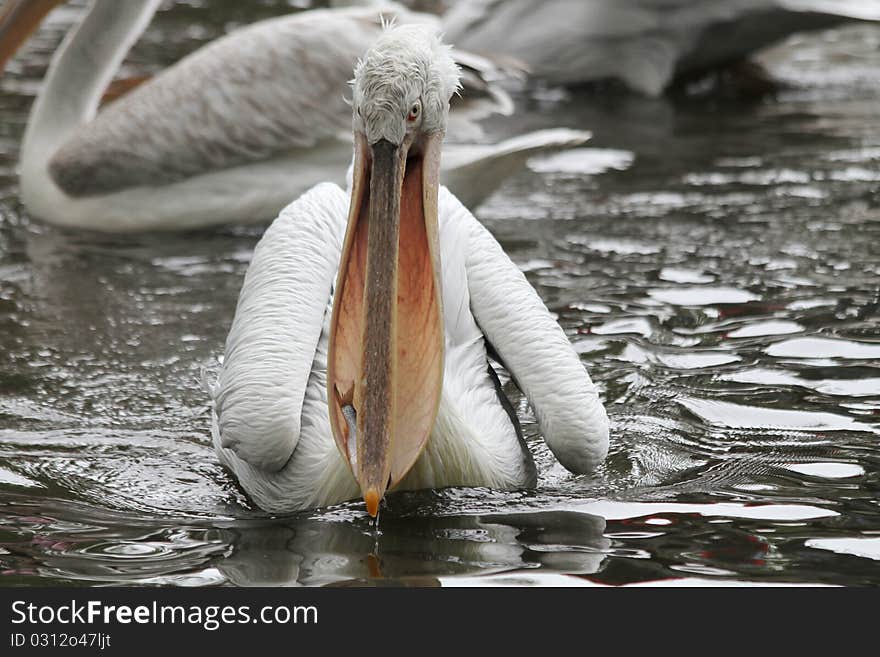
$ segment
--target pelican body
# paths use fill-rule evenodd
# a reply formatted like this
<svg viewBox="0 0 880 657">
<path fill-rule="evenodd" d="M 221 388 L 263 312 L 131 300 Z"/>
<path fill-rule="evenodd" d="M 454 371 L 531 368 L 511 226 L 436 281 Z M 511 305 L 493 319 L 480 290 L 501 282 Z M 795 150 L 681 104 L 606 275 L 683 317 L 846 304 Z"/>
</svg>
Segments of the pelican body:
<svg viewBox="0 0 880 657">
<path fill-rule="evenodd" d="M 291 200 L 320 181 L 340 181 L 352 147 L 347 125 L 350 112 L 343 89 L 356 60 L 378 36 L 383 20 L 436 23 L 436 18 L 389 4 L 380 7 L 306 11 L 259 22 L 237 30 L 205 46 L 103 107 L 102 98 L 127 52 L 148 25 L 161 0 L 93 0 L 82 21 L 69 32 L 54 55 L 28 121 L 21 149 L 20 178 L 22 200 L 32 216 L 60 226 L 115 232 L 185 229 L 232 222 L 268 222 Z M 442 176 L 470 205 L 481 201 L 510 171 L 538 151 L 580 144 L 590 136 L 584 132 L 550 129 L 493 145 L 463 146 L 450 159 Z M 63 0 L 7 0 L 0 12 L 0 68 L 44 16 Z M 457 118 L 457 128 L 472 141 L 476 129 L 471 121 L 492 111 L 511 112 L 510 98 L 484 77 L 499 74 L 488 60 L 460 53 L 469 66 L 473 88 L 484 92 Z"/>
<path fill-rule="evenodd" d="M 566 336 L 523 275 L 488 232 L 439 180 L 441 145 L 459 75 L 448 48 L 425 26 L 389 27 L 356 66 L 353 87 L 354 158 L 349 192 L 329 182 L 314 187 L 284 209 L 259 242 L 244 281 L 213 396 L 213 440 L 219 456 L 257 505 L 268 512 L 285 513 L 362 497 L 374 517 L 387 490 L 473 485 L 508 490 L 535 486 L 537 472 L 513 411 L 488 360 L 490 344 L 532 404 L 546 444 L 562 464 L 574 473 L 588 472 L 604 459 L 608 446 L 608 420 L 595 387 Z"/>
<path fill-rule="evenodd" d="M 827 28 L 847 20 L 880 20 L 880 3 L 854 0 L 457 0 L 443 18 L 444 35 L 460 48 L 521 59 L 535 77 L 553 84 L 572 85 L 612 78 L 620 80 L 632 89 L 650 96 L 658 95 L 678 77 L 690 76 L 742 61 L 753 53 L 797 32 Z"/>
</svg>

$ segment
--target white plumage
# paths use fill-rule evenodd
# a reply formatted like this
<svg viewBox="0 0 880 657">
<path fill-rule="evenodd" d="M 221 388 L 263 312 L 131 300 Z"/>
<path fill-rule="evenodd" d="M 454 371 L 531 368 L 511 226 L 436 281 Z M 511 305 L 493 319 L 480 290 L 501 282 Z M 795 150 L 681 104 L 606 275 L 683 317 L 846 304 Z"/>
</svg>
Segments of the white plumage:
<svg viewBox="0 0 880 657">
<path fill-rule="evenodd" d="M 53 224 L 113 232 L 190 228 L 221 223 L 269 221 L 292 199 L 326 179 L 342 183 L 341 174 L 351 155 L 350 114 L 345 86 L 354 63 L 381 31 L 381 19 L 436 24 L 436 18 L 389 4 L 377 9 L 314 10 L 266 20 L 238 30 L 203 47 L 99 111 L 101 97 L 130 47 L 146 28 L 160 1 L 95 0 L 81 23 L 71 30 L 55 54 L 30 116 L 22 146 L 20 179 L 22 199 L 31 214 Z M 533 153 L 584 143 L 589 133 L 550 129 L 529 135 L 524 139 L 475 150 L 465 145 L 460 156 L 451 151 L 444 177 L 468 203 L 478 202 L 490 193 L 511 167 L 519 166 Z M 478 110 L 461 115 L 485 114 L 487 106 L 509 113 L 511 100 L 497 86 L 480 81 L 489 101 L 476 103 Z M 471 184 L 469 176 L 456 175 L 456 161 L 481 170 L 480 184 Z M 460 116 L 454 123 L 473 134 L 467 116 Z M 473 66 L 491 68 L 488 61 L 470 56 Z"/>
<path fill-rule="evenodd" d="M 448 121 L 450 99 L 458 86 L 458 68 L 435 31 L 419 26 L 399 26 L 386 29 L 355 67 L 352 120 L 355 146 L 348 194 L 331 182 L 316 186 L 286 208 L 261 238 L 244 281 L 214 393 L 213 440 L 219 456 L 260 508 L 280 513 L 333 504 L 362 495 L 369 513 L 375 517 L 385 490 L 469 486 L 515 489 L 536 484 L 536 469 L 513 412 L 488 361 L 489 342 L 531 402 L 546 442 L 561 463 L 574 472 L 588 472 L 607 455 L 609 424 L 598 394 L 573 348 L 534 290 L 487 231 L 447 189 L 438 185 L 441 143 Z"/>
<path fill-rule="evenodd" d="M 320 184 L 286 208 L 269 228 L 257 248 L 245 278 L 214 395 L 213 439 L 221 460 L 232 471 L 255 502 L 266 511 L 284 513 L 359 497 L 358 486 L 335 444 L 329 427 L 326 393 L 327 342 L 332 289 L 344 234 L 349 196 L 334 184 Z M 533 406 L 545 441 L 561 463 L 574 472 L 587 472 L 604 459 L 608 445 L 608 420 L 598 394 L 579 358 L 533 288 L 486 229 L 445 189 L 440 190 L 439 207 L 446 360 L 440 409 L 427 448 L 402 483 L 400 489 L 474 486 L 513 489 L 535 485 L 534 465 L 498 395 L 488 369 L 486 339 L 492 344 Z"/>
</svg>

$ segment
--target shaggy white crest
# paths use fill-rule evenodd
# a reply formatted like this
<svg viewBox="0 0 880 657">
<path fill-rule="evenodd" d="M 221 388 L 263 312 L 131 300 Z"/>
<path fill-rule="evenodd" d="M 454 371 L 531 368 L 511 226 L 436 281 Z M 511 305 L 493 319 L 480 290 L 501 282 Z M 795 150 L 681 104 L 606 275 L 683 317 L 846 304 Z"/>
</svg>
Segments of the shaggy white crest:
<svg viewBox="0 0 880 657">
<path fill-rule="evenodd" d="M 414 106 L 418 105 L 420 116 L 414 123 L 425 133 L 445 131 L 451 97 L 459 88 L 460 72 L 452 56 L 452 47 L 443 44 L 436 31 L 425 25 L 387 26 L 377 41 L 356 65 L 353 86 L 354 129 L 365 134 L 371 144 L 382 138 L 396 144 L 402 143 L 407 131 L 407 117 Z"/>
</svg>

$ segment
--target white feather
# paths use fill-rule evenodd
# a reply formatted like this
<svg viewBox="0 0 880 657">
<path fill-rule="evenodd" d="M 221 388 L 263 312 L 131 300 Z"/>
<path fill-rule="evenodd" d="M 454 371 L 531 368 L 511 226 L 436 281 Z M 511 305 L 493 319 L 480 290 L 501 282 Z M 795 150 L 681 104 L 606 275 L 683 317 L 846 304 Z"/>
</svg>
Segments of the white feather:
<svg viewBox="0 0 880 657">
<path fill-rule="evenodd" d="M 547 445 L 562 464 L 572 472 L 587 473 L 604 460 L 607 453 L 609 432 L 607 415 L 590 377 L 561 328 L 551 316 L 540 297 L 521 272 L 508 258 L 498 243 L 484 227 L 475 220 L 467 223 L 465 242 L 467 246 L 467 281 L 475 320 L 531 403 Z M 448 192 L 445 196 L 447 207 L 457 205 L 457 214 L 467 212 Z"/>
<path fill-rule="evenodd" d="M 380 16 L 395 17 L 399 24 L 418 21 L 422 35 L 436 29 L 437 18 L 408 11 L 391 2 L 378 9 L 316 10 L 266 20 L 232 32 L 186 57 L 95 114 L 102 93 L 128 49 L 148 23 L 159 0 L 144 3 L 95 0 L 90 11 L 55 54 L 30 118 L 22 147 L 21 176 L 22 198 L 31 215 L 58 225 L 114 232 L 185 229 L 221 223 L 269 221 L 291 200 L 322 180 L 342 183 L 342 173 L 351 156 L 350 107 L 344 102 L 342 86 L 357 59 L 381 31 Z M 469 176 L 453 176 L 454 189 L 476 203 L 488 195 L 501 178 L 492 175 L 472 185 Z M 524 156 L 496 151 L 472 162 L 470 169 L 496 170 L 499 161 L 522 163 Z M 447 63 L 441 69 L 441 97 L 454 88 L 455 65 Z M 510 100 L 498 85 L 487 82 L 491 97 L 501 98 L 500 109 L 508 111 Z M 433 36 L 426 41 L 437 54 L 448 52 Z M 469 124 L 469 118 L 458 115 L 456 125 Z M 473 76 L 484 72 L 471 66 Z"/>
<path fill-rule="evenodd" d="M 221 461 L 231 469 L 253 500 L 267 512 L 290 512 L 356 498 L 360 491 L 333 439 L 329 425 L 326 395 L 327 348 L 331 302 L 330 288 L 338 265 L 348 197 L 339 187 L 323 183 L 284 210 L 259 243 L 245 280 L 214 395 L 213 440 Z M 489 376 L 484 332 L 499 351 L 531 401 L 548 444 L 563 464 L 578 473 L 593 468 L 607 452 L 607 420 L 590 379 L 563 333 L 532 288 L 487 231 L 447 189 L 441 187 L 438 207 L 446 353 L 443 388 L 438 416 L 425 451 L 398 487 L 404 489 L 474 486 L 514 489 L 534 484 L 534 470 Z"/>
<path fill-rule="evenodd" d="M 356 65 L 353 86 L 354 128 L 364 133 L 371 144 L 383 138 L 395 144 L 403 141 L 406 125 L 402 120 L 412 105 L 419 100 L 423 106 L 421 129 L 427 133 L 446 132 L 450 98 L 460 88 L 460 73 L 452 55 L 452 48 L 442 43 L 434 25 L 412 24 L 386 27 L 375 43 Z"/>
<path fill-rule="evenodd" d="M 233 323 L 226 342 L 224 366 L 218 381 L 215 405 L 223 447 L 234 451 L 240 458 L 261 469 L 275 471 L 284 466 L 295 449 L 300 435 L 302 408 L 309 374 L 312 370 L 318 343 L 322 333 L 324 314 L 339 260 L 347 210 L 347 197 L 337 186 L 327 183 L 315 187 L 285 209 L 267 230 L 256 248 L 242 287 Z"/>
</svg>

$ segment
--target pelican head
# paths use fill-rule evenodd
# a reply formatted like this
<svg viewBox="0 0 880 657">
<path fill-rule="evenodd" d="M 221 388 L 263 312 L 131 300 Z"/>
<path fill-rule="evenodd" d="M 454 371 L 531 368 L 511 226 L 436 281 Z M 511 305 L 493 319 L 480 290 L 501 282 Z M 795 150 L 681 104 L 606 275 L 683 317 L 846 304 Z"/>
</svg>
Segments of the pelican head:
<svg viewBox="0 0 880 657">
<path fill-rule="evenodd" d="M 459 73 L 449 50 L 435 33 L 424 26 L 390 26 L 356 66 L 353 87 L 354 168 L 348 224 L 334 297 L 328 364 L 328 400 L 331 425 L 336 443 L 358 482 L 369 513 L 375 517 L 385 492 L 399 483 L 415 463 L 427 443 L 437 412 L 442 387 L 444 342 L 438 238 L 438 186 L 441 144 L 447 122 L 450 100 L 459 85 Z"/>
</svg>

